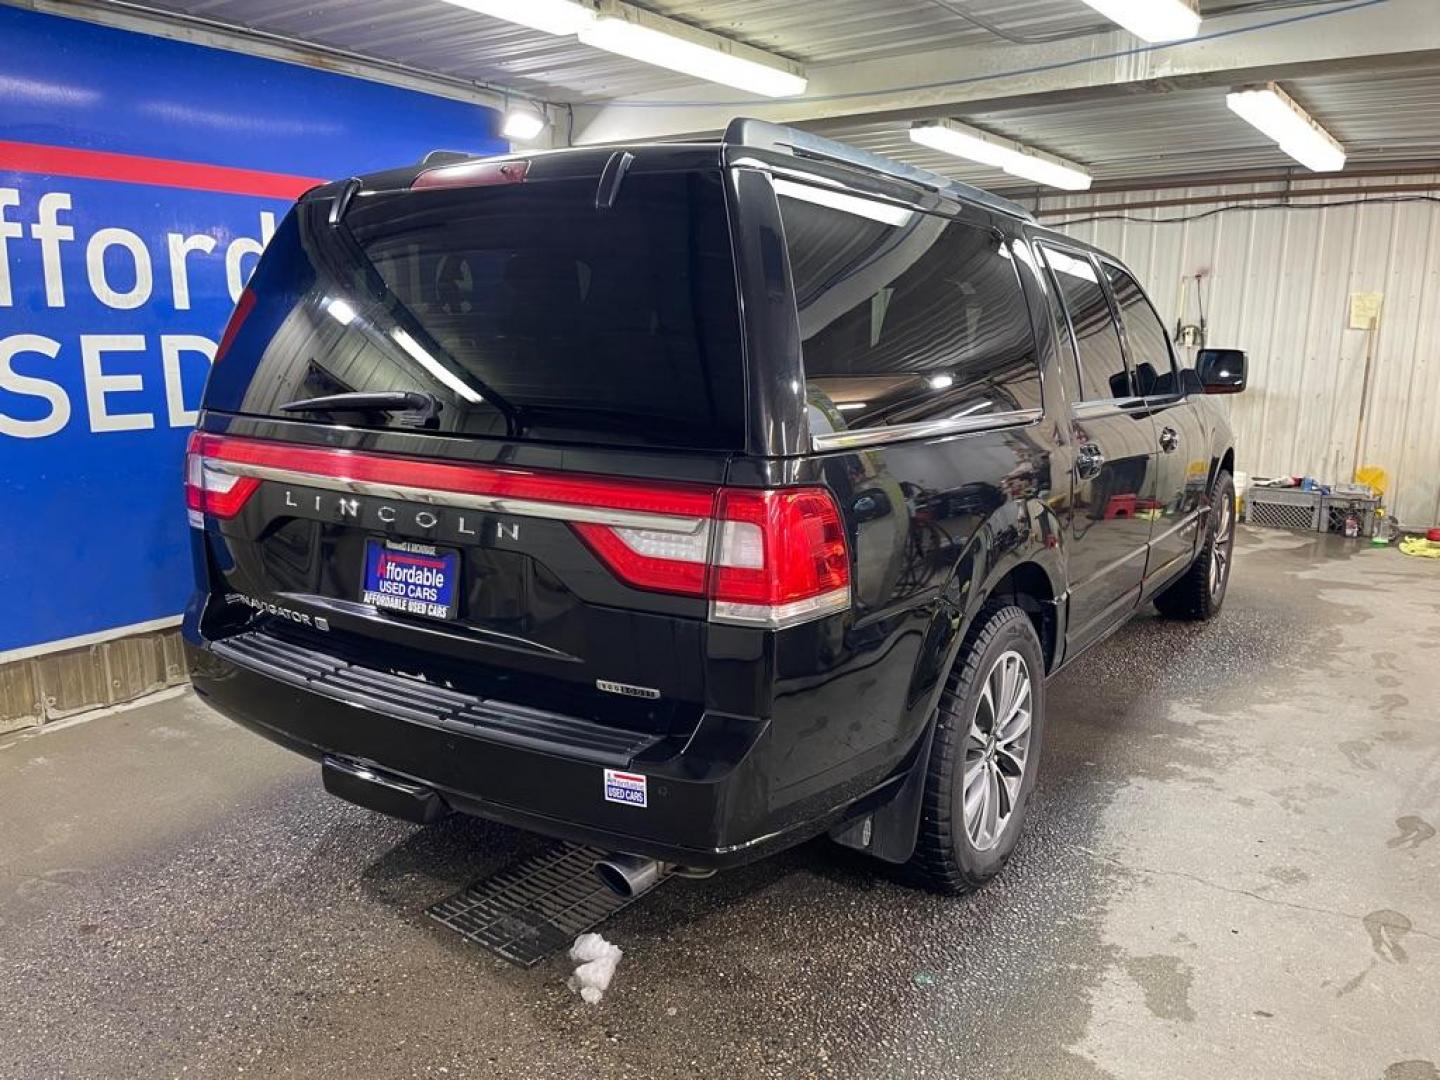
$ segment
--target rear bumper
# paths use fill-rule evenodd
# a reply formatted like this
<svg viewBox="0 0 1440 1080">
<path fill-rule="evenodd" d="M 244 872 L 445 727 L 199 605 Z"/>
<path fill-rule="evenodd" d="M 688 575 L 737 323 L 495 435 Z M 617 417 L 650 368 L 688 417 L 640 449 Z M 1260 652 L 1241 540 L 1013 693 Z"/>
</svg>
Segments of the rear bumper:
<svg viewBox="0 0 1440 1080">
<path fill-rule="evenodd" d="M 688 741 L 649 740 L 631 757 L 622 746 L 600 748 L 562 730 L 554 741 L 427 715 L 425 709 L 345 693 L 331 681 L 298 679 L 285 672 L 260 670 L 255 660 L 201 639 L 188 619 L 184 635 L 194 686 L 200 697 L 221 713 L 273 741 L 319 761 L 329 757 L 371 766 L 395 779 L 433 791 L 452 809 L 555 837 L 698 867 L 721 868 L 751 861 L 804 840 L 833 826 L 857 800 L 882 799 L 898 779 L 877 768 L 835 778 L 790 798 L 771 784 L 773 753 L 770 722 L 708 713 Z M 646 776 L 646 806 L 629 805 L 605 799 L 605 768 Z"/>
</svg>

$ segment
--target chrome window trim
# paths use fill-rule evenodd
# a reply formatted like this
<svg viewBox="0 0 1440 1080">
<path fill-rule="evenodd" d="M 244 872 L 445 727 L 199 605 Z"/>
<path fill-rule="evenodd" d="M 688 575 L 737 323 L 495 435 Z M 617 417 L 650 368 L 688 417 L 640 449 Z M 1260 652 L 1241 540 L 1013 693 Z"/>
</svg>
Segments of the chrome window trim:
<svg viewBox="0 0 1440 1080">
<path fill-rule="evenodd" d="M 1146 396 L 1144 400 L 1151 407 L 1156 409 L 1172 407 L 1187 402 L 1188 396 L 1182 393 L 1176 392 L 1174 393 Z"/>
<path fill-rule="evenodd" d="M 742 168 L 765 174 L 772 180 L 784 180 L 847 195 L 888 207 L 907 210 L 919 214 L 929 214 L 949 219 L 951 215 L 945 213 L 943 207 L 926 209 L 913 202 L 881 194 L 815 173 L 753 158 L 737 158 L 730 166 L 734 168 Z M 778 198 L 782 193 L 776 192 Z"/>
<path fill-rule="evenodd" d="M 1070 410 L 1076 420 L 1096 419 L 1119 414 L 1134 414 L 1138 412 L 1149 413 L 1153 404 L 1146 398 L 1136 395 L 1123 397 L 1087 400 L 1073 403 Z"/>
<path fill-rule="evenodd" d="M 206 467 L 231 474 L 333 491 L 448 507 L 458 507 L 526 517 L 647 529 L 690 535 L 709 525 L 709 518 L 694 518 L 512 498 L 366 481 L 211 458 L 205 458 Z"/>
<path fill-rule="evenodd" d="M 861 430 L 824 433 L 811 436 L 812 449 L 817 452 L 852 449 L 882 445 L 894 442 L 1007 429 L 1036 423 L 1044 418 L 1043 408 L 1027 409 L 949 419 L 940 419 Z"/>
</svg>

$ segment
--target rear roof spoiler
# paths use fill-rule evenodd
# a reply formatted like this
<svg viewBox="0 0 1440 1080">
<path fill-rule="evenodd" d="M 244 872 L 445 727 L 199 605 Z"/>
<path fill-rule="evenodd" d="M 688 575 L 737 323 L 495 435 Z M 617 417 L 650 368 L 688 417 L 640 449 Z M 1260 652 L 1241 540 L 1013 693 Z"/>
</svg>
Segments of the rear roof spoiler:
<svg viewBox="0 0 1440 1080">
<path fill-rule="evenodd" d="M 433 149 L 424 155 L 419 164 L 423 166 L 431 166 L 455 164 L 466 162 L 476 159 L 479 155 L 467 152 L 442 149 Z"/>
<path fill-rule="evenodd" d="M 960 182 L 936 173 L 795 128 L 755 119 L 742 117 L 730 121 L 722 140 L 727 147 L 748 147 L 839 163 L 904 180 L 955 198 L 982 205 L 992 210 L 1030 222 L 1037 220 L 1028 210 L 1014 202 L 980 188 Z"/>
</svg>

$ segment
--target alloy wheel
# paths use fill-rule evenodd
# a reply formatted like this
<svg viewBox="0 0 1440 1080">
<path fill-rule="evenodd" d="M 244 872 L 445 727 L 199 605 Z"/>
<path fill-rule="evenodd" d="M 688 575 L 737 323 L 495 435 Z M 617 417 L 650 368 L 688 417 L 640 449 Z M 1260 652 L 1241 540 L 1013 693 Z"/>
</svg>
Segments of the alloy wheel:
<svg viewBox="0 0 1440 1080">
<path fill-rule="evenodd" d="M 1023 655 L 1010 649 L 997 658 L 986 676 L 972 716 L 965 745 L 962 787 L 962 818 L 971 844 L 978 850 L 988 850 L 998 844 L 1015 812 L 1024 781 L 1032 728 L 1031 674 Z"/>
<path fill-rule="evenodd" d="M 1212 555 L 1209 568 L 1209 587 L 1212 599 L 1218 599 L 1223 592 L 1229 572 L 1234 540 L 1234 519 L 1233 498 L 1227 497 L 1221 501 L 1216 531 L 1212 541 Z"/>
</svg>

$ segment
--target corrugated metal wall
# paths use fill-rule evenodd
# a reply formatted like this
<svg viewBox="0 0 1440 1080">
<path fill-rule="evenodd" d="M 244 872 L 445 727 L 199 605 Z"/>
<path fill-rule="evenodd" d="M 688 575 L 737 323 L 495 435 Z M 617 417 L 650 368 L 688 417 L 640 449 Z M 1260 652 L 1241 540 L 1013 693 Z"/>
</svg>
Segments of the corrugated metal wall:
<svg viewBox="0 0 1440 1080">
<path fill-rule="evenodd" d="M 1403 524 L 1418 526 L 1440 523 L 1440 201 L 1389 201 L 1355 205 L 1357 199 L 1440 198 L 1440 176 L 1308 181 L 1305 190 L 1430 184 L 1430 191 L 1404 195 L 1375 193 L 1292 196 L 1293 206 L 1277 208 L 1224 201 L 1226 194 L 1285 191 L 1274 184 L 1065 197 L 1040 201 L 1042 222 L 1057 225 L 1072 219 L 1053 211 L 1106 204 L 1082 216 L 1124 214 L 1131 219 L 1062 224 L 1063 230 L 1119 255 L 1140 277 L 1172 331 L 1180 311 L 1181 281 L 1188 277 L 1186 322 L 1197 321 L 1195 274 L 1202 273 L 1210 345 L 1247 348 L 1251 366 L 1248 392 L 1227 401 L 1236 433 L 1238 468 L 1253 475 L 1307 474 L 1327 482 L 1348 481 L 1352 475 L 1367 349 L 1374 350 L 1359 464 L 1381 466 L 1389 476 L 1387 507 Z M 1383 310 L 1376 333 L 1348 328 L 1352 293 L 1383 293 Z M 1203 200 L 1193 205 L 1124 209 L 1127 205 L 1186 196 Z"/>
</svg>

